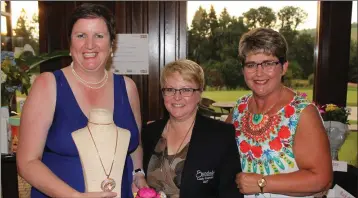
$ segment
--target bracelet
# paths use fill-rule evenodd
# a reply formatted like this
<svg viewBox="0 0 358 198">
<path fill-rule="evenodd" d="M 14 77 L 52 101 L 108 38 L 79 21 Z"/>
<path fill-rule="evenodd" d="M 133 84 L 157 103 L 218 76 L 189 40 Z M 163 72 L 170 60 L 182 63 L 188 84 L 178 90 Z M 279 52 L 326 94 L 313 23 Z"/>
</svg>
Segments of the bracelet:
<svg viewBox="0 0 358 198">
<path fill-rule="evenodd" d="M 135 170 L 132 172 L 132 174 L 133 176 L 137 174 L 138 173 L 140 173 L 144 175 L 145 177 L 145 173 L 143 169 L 139 168 Z"/>
</svg>

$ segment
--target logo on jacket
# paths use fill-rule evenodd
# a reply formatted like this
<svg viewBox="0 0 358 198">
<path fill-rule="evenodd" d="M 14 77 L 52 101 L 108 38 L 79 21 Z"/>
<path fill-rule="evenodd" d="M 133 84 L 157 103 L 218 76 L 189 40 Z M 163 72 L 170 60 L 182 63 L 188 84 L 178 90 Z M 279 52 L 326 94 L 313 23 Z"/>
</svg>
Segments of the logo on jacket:
<svg viewBox="0 0 358 198">
<path fill-rule="evenodd" d="M 202 183 L 208 183 L 208 181 L 214 178 L 215 171 L 211 170 L 213 171 L 209 171 L 203 172 L 201 170 L 197 170 L 196 177 L 198 181 L 202 181 Z"/>
</svg>

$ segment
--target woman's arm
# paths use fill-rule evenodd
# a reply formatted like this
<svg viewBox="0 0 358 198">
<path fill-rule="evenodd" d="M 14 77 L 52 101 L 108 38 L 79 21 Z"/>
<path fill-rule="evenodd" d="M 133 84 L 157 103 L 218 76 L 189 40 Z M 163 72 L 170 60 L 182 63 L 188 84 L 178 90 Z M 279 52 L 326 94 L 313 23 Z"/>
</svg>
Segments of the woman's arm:
<svg viewBox="0 0 358 198">
<path fill-rule="evenodd" d="M 266 187 L 264 187 L 264 192 L 289 195 L 292 196 L 305 196 L 310 195 L 327 190 L 329 189 L 332 183 L 332 175 L 333 177 L 332 165 L 329 142 L 328 138 L 317 110 L 313 105 L 310 105 L 305 108 L 301 114 L 294 140 L 293 149 L 297 165 L 299 170 L 295 172 L 265 176 L 267 183 Z M 258 174 L 240 174 L 241 179 L 237 178 L 237 180 L 245 181 L 246 189 L 251 192 L 256 193 L 260 192 L 257 182 L 262 176 Z"/>
<path fill-rule="evenodd" d="M 297 193 L 301 192 L 304 196 L 307 193 L 315 193 L 327 190 L 331 187 L 333 175 L 332 162 L 330 154 L 330 147 L 328 138 L 318 111 L 313 105 L 310 105 L 305 108 L 301 114 L 293 144 L 293 151 L 299 171 L 293 173 L 280 175 L 274 175 L 267 178 L 268 185 L 266 189 L 274 193 L 280 191 L 284 193 L 292 192 L 292 188 Z"/>
<path fill-rule="evenodd" d="M 225 122 L 228 123 L 232 124 L 232 118 L 233 120 L 232 113 L 233 115 L 232 111 L 230 114 L 229 112 L 227 119 L 226 118 Z"/>
<path fill-rule="evenodd" d="M 141 133 L 142 123 L 140 109 L 140 103 L 137 88 L 133 80 L 127 77 L 124 77 L 126 85 L 127 92 L 129 100 L 137 125 L 139 132 L 139 144 L 137 148 L 131 155 L 131 157 L 133 161 L 134 170 L 139 169 L 143 169 L 143 151 L 141 143 Z M 134 182 L 137 188 L 141 188 L 145 186 L 147 186 L 144 175 L 139 173 L 134 175 Z"/>
<path fill-rule="evenodd" d="M 77 191 L 72 188 L 60 179 L 45 165 L 41 161 L 42 156 L 49 129 L 52 123 L 55 108 L 56 98 L 56 82 L 53 74 L 45 72 L 37 77 L 25 102 L 21 116 L 20 132 L 19 137 L 19 143 L 17 153 L 17 161 L 18 171 L 21 176 L 33 186 L 49 196 L 54 197 L 68 197 L 74 195 Z"/>
</svg>

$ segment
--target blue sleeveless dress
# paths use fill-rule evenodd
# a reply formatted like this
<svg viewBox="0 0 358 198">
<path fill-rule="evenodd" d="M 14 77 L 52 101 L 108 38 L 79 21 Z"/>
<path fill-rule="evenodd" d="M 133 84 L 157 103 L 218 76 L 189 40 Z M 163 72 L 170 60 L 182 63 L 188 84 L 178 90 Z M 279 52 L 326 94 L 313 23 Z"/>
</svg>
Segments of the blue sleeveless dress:
<svg viewBox="0 0 358 198">
<path fill-rule="evenodd" d="M 80 192 L 85 192 L 85 187 L 83 173 L 78 151 L 70 133 L 86 126 L 88 121 L 87 117 L 83 114 L 65 77 L 61 69 L 54 72 L 57 85 L 56 107 L 52 124 L 49 130 L 42 159 L 42 162 L 56 175 L 62 180 L 73 188 Z M 138 129 L 129 101 L 123 76 L 114 74 L 114 109 L 113 120 L 118 127 L 125 128 L 131 132 L 131 137 L 123 173 L 121 191 L 121 198 L 132 198 L 133 196 L 131 188 L 132 180 L 133 163 L 129 154 L 135 150 L 139 143 L 139 134 Z M 48 197 L 33 187 L 31 194 L 32 198 Z"/>
</svg>

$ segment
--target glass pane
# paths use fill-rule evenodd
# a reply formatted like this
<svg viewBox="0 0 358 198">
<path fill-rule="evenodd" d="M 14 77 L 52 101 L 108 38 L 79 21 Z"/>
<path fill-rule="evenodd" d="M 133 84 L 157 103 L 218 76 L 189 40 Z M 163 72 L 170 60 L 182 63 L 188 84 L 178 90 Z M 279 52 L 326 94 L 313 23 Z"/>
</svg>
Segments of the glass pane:
<svg viewBox="0 0 358 198">
<path fill-rule="evenodd" d="M 5 12 L 6 8 L 5 10 L 7 4 L 3 1 L 1 1 L 1 11 L 4 12 Z"/>
<path fill-rule="evenodd" d="M 24 47 L 25 44 L 29 44 L 34 50 L 35 54 L 38 54 L 39 50 L 39 34 L 38 11 L 38 1 L 11 1 L 12 23 L 12 28 L 13 32 L 12 43 L 13 48 L 18 47 Z"/>
<path fill-rule="evenodd" d="M 206 87 L 203 95 L 218 101 L 235 101 L 241 96 L 245 94 L 249 91 L 241 71 L 242 65 L 238 58 L 238 45 L 242 34 L 252 29 L 260 27 L 268 27 L 280 32 L 286 39 L 288 43 L 288 59 L 290 62 L 290 66 L 284 78 L 284 82 L 287 86 L 307 94 L 309 99 L 312 100 L 312 95 L 314 55 L 314 49 L 316 32 L 317 16 L 317 1 L 206 1 L 187 1 L 188 45 L 188 58 L 197 62 L 202 66 L 205 72 L 205 77 Z M 225 90 L 231 90 L 237 93 L 225 95 Z M 217 91 L 222 91 L 216 95 Z"/>
<path fill-rule="evenodd" d="M 6 35 L 7 33 L 7 28 L 6 17 L 5 16 L 1 16 L 1 35 Z"/>
</svg>

